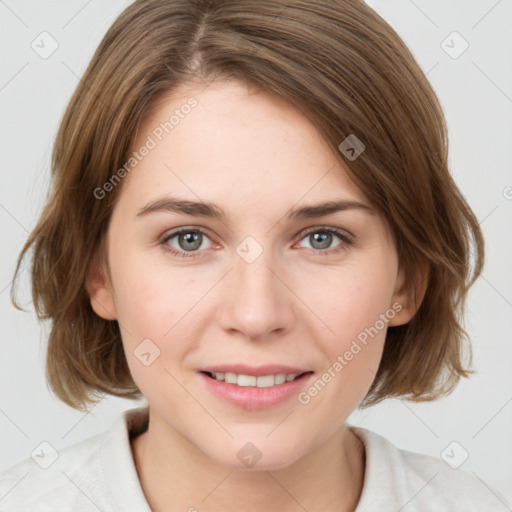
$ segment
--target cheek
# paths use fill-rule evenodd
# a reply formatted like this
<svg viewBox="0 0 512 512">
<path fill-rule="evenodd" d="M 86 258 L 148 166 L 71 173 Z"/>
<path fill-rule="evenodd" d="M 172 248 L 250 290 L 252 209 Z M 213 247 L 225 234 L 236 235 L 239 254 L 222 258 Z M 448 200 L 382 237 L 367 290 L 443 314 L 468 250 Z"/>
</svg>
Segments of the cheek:
<svg viewBox="0 0 512 512">
<path fill-rule="evenodd" d="M 328 281 L 329 284 L 320 301 L 316 293 L 310 293 L 310 298 L 315 301 L 316 310 L 328 329 L 323 329 L 323 334 L 319 336 L 324 356 L 324 366 L 313 386 L 304 394 L 302 403 L 316 402 L 317 406 L 323 407 L 329 404 L 339 404 L 326 414 L 339 415 L 342 407 L 342 414 L 349 414 L 366 394 L 374 379 L 381 360 L 388 324 L 395 315 L 391 305 L 395 282 L 394 261 L 390 256 L 389 261 L 385 259 L 377 260 L 377 263 L 363 262 L 359 265 L 351 265 L 336 274 L 336 278 Z M 317 398 L 321 394 L 322 398 Z"/>
<path fill-rule="evenodd" d="M 116 309 L 119 321 L 124 323 L 126 328 L 130 332 L 134 331 L 139 335 L 149 336 L 161 335 L 165 325 L 172 320 L 167 316 L 173 311 L 173 306 L 169 301 L 169 294 L 165 292 L 170 288 L 164 284 L 164 279 L 153 272 L 148 272 L 147 268 L 138 269 L 137 265 L 130 265 L 128 261 L 117 269 L 117 276 L 113 278 L 115 283 L 115 299 Z"/>
<path fill-rule="evenodd" d="M 127 254 L 118 260 L 119 264 L 111 269 L 115 292 L 115 302 L 118 321 L 121 326 L 122 339 L 129 366 L 135 379 L 144 378 L 148 373 L 149 368 L 141 365 L 136 356 L 150 352 L 150 359 L 158 355 L 151 364 L 151 372 L 157 372 L 159 367 L 168 369 L 174 373 L 182 371 L 178 368 L 188 353 L 195 348 L 207 323 L 212 321 L 211 315 L 214 311 L 206 295 L 212 284 L 211 277 L 199 275 L 192 270 L 184 268 L 171 268 L 163 262 L 151 262 L 141 253 Z"/>
<path fill-rule="evenodd" d="M 324 355 L 324 364 L 309 388 L 305 389 L 298 397 L 299 403 L 309 407 L 313 411 L 332 425 L 337 425 L 340 419 L 345 419 L 354 411 L 366 394 L 375 378 L 382 356 L 388 324 L 392 317 L 388 309 L 390 296 L 389 287 L 378 287 L 373 280 L 361 281 L 347 283 L 343 293 L 338 292 L 327 298 L 327 303 L 335 306 L 324 312 L 325 323 L 331 328 L 325 331 L 321 338 L 321 349 Z"/>
<path fill-rule="evenodd" d="M 172 322 L 181 309 L 182 304 L 188 302 L 188 297 L 193 295 L 193 287 L 190 282 L 186 283 L 186 275 L 178 269 L 171 271 L 161 260 L 155 261 L 142 251 L 127 251 L 123 253 L 119 248 L 113 247 L 111 261 L 111 271 L 114 284 L 116 310 L 120 320 L 125 322 L 128 329 L 130 324 L 137 332 L 147 329 L 146 335 L 151 334 L 160 337 L 172 326 Z"/>
<path fill-rule="evenodd" d="M 361 334 L 360 338 L 364 338 L 364 333 L 377 324 L 378 330 L 384 333 L 387 322 L 384 326 L 379 320 L 391 307 L 391 301 L 394 290 L 393 273 L 384 265 L 371 267 L 367 266 L 363 269 L 348 268 L 339 273 L 335 279 L 330 279 L 328 286 L 323 296 L 314 298 L 314 303 L 329 329 L 329 335 L 325 338 L 333 340 L 327 344 L 333 349 L 340 350 Z M 315 294 L 310 294 L 311 298 Z"/>
<path fill-rule="evenodd" d="M 180 388 L 170 376 L 182 381 L 180 364 L 194 345 L 193 337 L 197 337 L 190 320 L 195 315 L 186 312 L 190 309 L 191 291 L 181 285 L 178 271 L 170 275 L 159 268 L 144 264 L 135 259 L 126 258 L 117 270 L 116 299 L 116 308 L 121 329 L 122 340 L 127 361 L 132 377 L 145 397 L 180 396 Z"/>
</svg>

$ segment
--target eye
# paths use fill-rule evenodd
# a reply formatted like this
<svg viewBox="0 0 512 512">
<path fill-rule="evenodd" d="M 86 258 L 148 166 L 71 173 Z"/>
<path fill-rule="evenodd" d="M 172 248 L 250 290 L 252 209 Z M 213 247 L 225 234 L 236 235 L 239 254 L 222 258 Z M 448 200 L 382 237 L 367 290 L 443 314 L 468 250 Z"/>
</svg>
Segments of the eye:
<svg viewBox="0 0 512 512">
<path fill-rule="evenodd" d="M 184 227 L 173 231 L 164 237 L 161 243 L 165 250 L 174 256 L 181 257 L 198 257 L 201 250 L 211 248 L 213 244 L 207 234 L 203 229 L 197 228 Z M 310 244 L 309 248 L 319 255 L 331 255 L 347 249 L 352 244 L 353 236 L 343 230 L 329 227 L 314 227 L 307 231 L 303 236 L 301 240 L 307 240 Z M 329 248 L 336 238 L 341 241 L 333 248 Z M 207 239 L 210 243 L 205 245 Z"/>
<path fill-rule="evenodd" d="M 310 244 L 309 248 L 313 249 L 318 253 L 322 255 L 334 254 L 347 249 L 352 243 L 354 237 L 345 231 L 339 229 L 328 227 L 314 227 L 306 232 L 306 233 L 302 240 L 307 240 Z M 329 249 L 331 245 L 337 237 L 341 242 L 333 248 Z"/>
<path fill-rule="evenodd" d="M 184 227 L 174 231 L 169 234 L 163 239 L 161 243 L 168 252 L 179 257 L 194 257 L 199 250 L 211 247 L 211 244 L 204 247 L 205 238 L 211 241 L 207 235 L 206 232 L 198 228 L 188 228 Z"/>
</svg>

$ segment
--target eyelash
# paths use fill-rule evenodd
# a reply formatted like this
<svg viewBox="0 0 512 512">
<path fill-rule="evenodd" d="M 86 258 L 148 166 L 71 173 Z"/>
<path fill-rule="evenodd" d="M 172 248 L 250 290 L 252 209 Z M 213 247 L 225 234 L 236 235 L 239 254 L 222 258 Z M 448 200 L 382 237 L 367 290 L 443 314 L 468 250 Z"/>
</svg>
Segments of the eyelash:
<svg viewBox="0 0 512 512">
<path fill-rule="evenodd" d="M 320 256 L 328 256 L 337 254 L 348 249 L 348 248 L 353 242 L 353 236 L 342 230 L 330 227 L 325 227 L 321 226 L 308 229 L 302 236 L 299 241 L 302 240 L 310 234 L 319 232 L 324 233 L 329 233 L 338 236 L 342 241 L 336 248 L 319 250 L 310 249 Z M 168 242 L 179 234 L 192 232 L 201 234 L 209 238 L 208 233 L 204 230 L 198 227 L 193 228 L 187 227 L 177 229 L 166 235 L 162 241 L 160 242 L 165 251 L 174 256 L 186 258 L 189 257 L 196 257 L 202 251 L 192 251 L 188 252 L 174 249 L 168 245 Z"/>
</svg>

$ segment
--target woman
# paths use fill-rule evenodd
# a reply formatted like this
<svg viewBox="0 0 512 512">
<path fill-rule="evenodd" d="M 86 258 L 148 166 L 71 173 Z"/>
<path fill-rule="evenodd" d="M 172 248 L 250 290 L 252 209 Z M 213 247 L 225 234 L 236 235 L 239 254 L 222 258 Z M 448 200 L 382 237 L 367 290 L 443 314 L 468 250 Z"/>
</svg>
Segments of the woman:
<svg viewBox="0 0 512 512">
<path fill-rule="evenodd" d="M 63 450 L 47 471 L 28 475 L 5 499 L 7 510 L 343 510 L 498 510 L 502 503 L 475 477 L 432 457 L 400 450 L 376 433 L 345 423 L 351 412 L 391 397 L 430 401 L 451 391 L 459 378 L 470 374 L 463 362 L 465 334 L 459 320 L 467 291 L 483 267 L 483 239 L 476 219 L 448 172 L 446 124 L 436 96 L 410 52 L 393 30 L 363 2 L 146 1 L 130 4 L 107 32 L 66 110 L 53 151 L 53 193 L 18 262 L 33 247 L 32 276 L 34 302 L 41 317 L 52 319 L 47 362 L 47 378 L 54 392 L 70 406 L 82 409 L 103 393 L 130 398 L 144 396 L 149 406 L 127 411 L 109 431 Z M 2 487 L 8 489 L 24 474 L 32 461 L 24 461 L 2 474 Z"/>
</svg>

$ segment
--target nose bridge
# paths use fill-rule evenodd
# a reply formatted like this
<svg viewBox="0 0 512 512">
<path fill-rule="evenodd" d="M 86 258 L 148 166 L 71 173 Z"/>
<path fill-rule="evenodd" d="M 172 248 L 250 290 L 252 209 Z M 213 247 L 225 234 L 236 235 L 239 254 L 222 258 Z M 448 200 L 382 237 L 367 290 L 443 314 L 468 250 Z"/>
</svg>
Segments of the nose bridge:
<svg viewBox="0 0 512 512">
<path fill-rule="evenodd" d="M 274 253 L 269 245 L 265 247 L 253 237 L 247 237 L 236 247 L 236 252 L 233 256 L 233 269 L 226 283 L 228 297 L 221 307 L 221 321 L 223 329 L 236 330 L 253 339 L 265 337 L 278 330 L 282 331 L 289 329 L 293 319 L 293 296 L 281 281 L 284 277 L 278 278 L 281 266 L 274 257 Z"/>
</svg>

